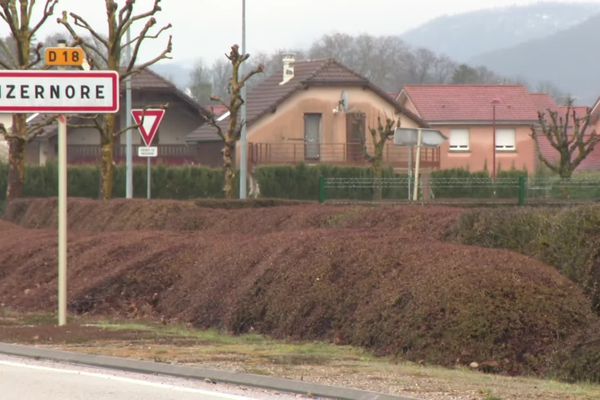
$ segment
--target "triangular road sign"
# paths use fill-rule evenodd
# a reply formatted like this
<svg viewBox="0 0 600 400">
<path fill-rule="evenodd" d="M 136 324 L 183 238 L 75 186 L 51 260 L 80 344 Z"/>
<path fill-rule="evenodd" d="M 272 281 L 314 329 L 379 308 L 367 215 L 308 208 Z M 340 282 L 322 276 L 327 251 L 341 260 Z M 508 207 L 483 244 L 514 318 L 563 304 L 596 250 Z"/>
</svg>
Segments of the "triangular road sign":
<svg viewBox="0 0 600 400">
<path fill-rule="evenodd" d="M 165 109 L 133 109 L 131 112 L 136 123 L 139 127 L 139 131 L 146 146 L 151 146 L 165 113 Z"/>
</svg>

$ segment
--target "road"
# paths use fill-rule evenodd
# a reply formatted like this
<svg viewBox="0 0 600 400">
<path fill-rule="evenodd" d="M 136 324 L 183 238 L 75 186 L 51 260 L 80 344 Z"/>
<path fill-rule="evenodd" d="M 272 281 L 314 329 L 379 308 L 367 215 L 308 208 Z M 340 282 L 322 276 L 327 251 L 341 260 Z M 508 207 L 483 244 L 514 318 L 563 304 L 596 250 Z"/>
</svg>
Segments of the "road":
<svg viewBox="0 0 600 400">
<path fill-rule="evenodd" d="M 240 400 L 263 399 L 298 399 L 298 396 L 266 392 L 259 389 L 247 389 L 231 386 L 179 379 L 112 371 L 62 364 L 0 356 L 0 399 L 5 400 L 200 400 Z"/>
</svg>

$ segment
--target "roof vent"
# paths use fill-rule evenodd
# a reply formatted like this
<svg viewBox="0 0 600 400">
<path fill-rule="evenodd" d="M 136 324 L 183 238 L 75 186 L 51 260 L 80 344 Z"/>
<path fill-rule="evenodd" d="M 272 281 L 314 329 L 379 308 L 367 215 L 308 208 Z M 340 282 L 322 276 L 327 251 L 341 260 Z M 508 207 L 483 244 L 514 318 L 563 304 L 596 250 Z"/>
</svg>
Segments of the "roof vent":
<svg viewBox="0 0 600 400">
<path fill-rule="evenodd" d="M 290 81 L 290 80 L 294 78 L 295 70 L 294 72 L 295 56 L 292 54 L 288 54 L 283 57 L 283 79 L 281 83 L 280 81 L 280 85 L 283 85 Z"/>
</svg>

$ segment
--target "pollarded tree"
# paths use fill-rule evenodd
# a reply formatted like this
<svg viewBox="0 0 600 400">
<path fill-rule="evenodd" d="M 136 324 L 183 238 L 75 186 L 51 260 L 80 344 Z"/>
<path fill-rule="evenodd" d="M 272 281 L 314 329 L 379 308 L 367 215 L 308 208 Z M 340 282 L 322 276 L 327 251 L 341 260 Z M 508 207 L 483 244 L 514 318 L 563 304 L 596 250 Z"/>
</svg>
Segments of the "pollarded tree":
<svg viewBox="0 0 600 400">
<path fill-rule="evenodd" d="M 387 116 L 384 124 L 380 116 L 377 117 L 377 128 L 368 127 L 373 143 L 373 154 L 369 154 L 366 143 L 363 143 L 365 157 L 370 163 L 374 179 L 374 183 L 373 187 L 374 191 L 373 200 L 382 200 L 382 188 L 381 181 L 383 177 L 384 166 L 383 161 L 383 156 L 386 144 L 394 135 L 395 129 L 400 127 L 400 120 L 395 121 Z"/>
<path fill-rule="evenodd" d="M 170 58 L 170 53 L 172 49 L 172 39 L 170 35 L 164 50 L 154 58 L 138 64 L 139 53 L 143 42 L 148 39 L 158 39 L 163 32 L 171 28 L 170 23 L 154 32 L 157 22 L 154 16 L 161 11 L 160 0 L 155 0 L 151 9 L 134 15 L 136 0 L 127 0 L 120 10 L 116 0 L 105 0 L 108 29 L 108 37 L 103 36 L 81 16 L 72 12 L 68 14 L 64 12 L 58 22 L 64 26 L 75 40 L 80 43 L 97 68 L 112 70 L 120 73 L 120 82 L 126 79 L 163 59 Z M 115 164 L 114 159 L 114 146 L 117 139 L 120 135 L 130 129 L 135 129 L 135 125 L 120 129 L 117 125 L 117 114 L 105 114 L 91 118 L 92 123 L 86 126 L 95 128 L 100 132 L 101 152 L 101 197 L 106 200 L 112 197 L 113 192 Z M 139 23 L 144 23 L 139 32 L 128 42 L 127 37 L 127 31 Z M 129 60 L 124 60 L 125 51 L 129 45 L 133 48 L 132 55 Z M 78 34 L 76 28 L 83 31 L 87 37 Z"/>
<path fill-rule="evenodd" d="M 250 78 L 255 75 L 263 72 L 264 67 L 260 65 L 250 71 L 242 76 L 241 73 L 241 67 L 249 59 L 249 54 L 240 54 L 239 45 L 233 45 L 227 58 L 231 64 L 232 70 L 232 74 L 229 83 L 230 98 L 228 103 L 219 97 L 213 96 L 212 100 L 219 102 L 224 105 L 230 114 L 225 131 L 216 119 L 216 115 L 207 116 L 207 123 L 214 127 L 221 138 L 224 142 L 223 155 L 224 183 L 224 194 L 226 199 L 233 199 L 235 196 L 235 177 L 234 156 L 237 141 L 240 139 L 241 133 L 242 122 L 238 116 L 244 101 L 242 97 L 242 90 Z"/>
<path fill-rule="evenodd" d="M 0 18 L 9 27 L 10 35 L 6 40 L 0 40 L 1 55 L 0 66 L 4 69 L 30 70 L 38 66 L 41 60 L 42 43 L 35 43 L 35 35 L 53 13 L 58 0 L 45 0 L 41 16 L 36 21 L 32 21 L 34 12 L 37 11 L 35 0 L 0 0 Z M 0 130 L 5 136 L 9 145 L 9 166 L 7 192 L 7 200 L 10 201 L 16 198 L 22 197 L 25 178 L 25 145 L 42 132 L 44 127 L 52 123 L 55 118 L 49 117 L 36 118 L 33 124 L 27 124 L 27 114 L 12 114 L 12 127 L 7 130 L 4 126 L 0 126 Z"/>
<path fill-rule="evenodd" d="M 531 136 L 535 141 L 540 161 L 563 179 L 569 179 L 575 170 L 581 163 L 593 150 L 600 141 L 600 136 L 590 125 L 591 117 L 589 109 L 584 116 L 578 116 L 572 105 L 572 100 L 568 100 L 566 111 L 564 115 L 559 115 L 559 112 L 549 109 L 547 114 L 542 112 L 538 112 L 538 126 L 533 126 Z M 546 140 L 558 153 L 558 159 L 548 157 L 540 152 L 540 138 Z"/>
</svg>

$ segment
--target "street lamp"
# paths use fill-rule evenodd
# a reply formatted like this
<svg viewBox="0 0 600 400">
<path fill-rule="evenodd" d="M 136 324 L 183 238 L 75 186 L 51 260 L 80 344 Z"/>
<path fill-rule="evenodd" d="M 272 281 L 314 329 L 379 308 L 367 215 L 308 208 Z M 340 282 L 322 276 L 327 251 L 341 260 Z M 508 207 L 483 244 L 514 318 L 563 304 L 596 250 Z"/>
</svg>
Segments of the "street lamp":
<svg viewBox="0 0 600 400">
<path fill-rule="evenodd" d="M 241 108 L 241 128 L 240 143 L 241 147 L 240 152 L 240 173 L 239 194 L 239 198 L 244 201 L 247 197 L 247 152 L 248 148 L 247 139 L 247 125 L 246 121 L 247 117 L 247 105 L 246 107 L 247 97 L 246 86 L 244 85 L 241 91 L 241 95 L 243 102 Z M 242 0 L 242 55 L 245 56 L 246 52 L 246 1 Z M 244 64 L 242 63 L 240 70 L 243 77 Z"/>
<path fill-rule="evenodd" d="M 500 104 L 501 100 L 498 98 L 494 98 L 491 102 L 492 106 L 492 110 L 493 114 L 492 118 L 493 136 L 493 143 L 492 148 L 493 146 L 492 163 L 493 163 L 492 168 L 492 180 L 495 181 L 496 177 L 496 105 Z"/>
</svg>

